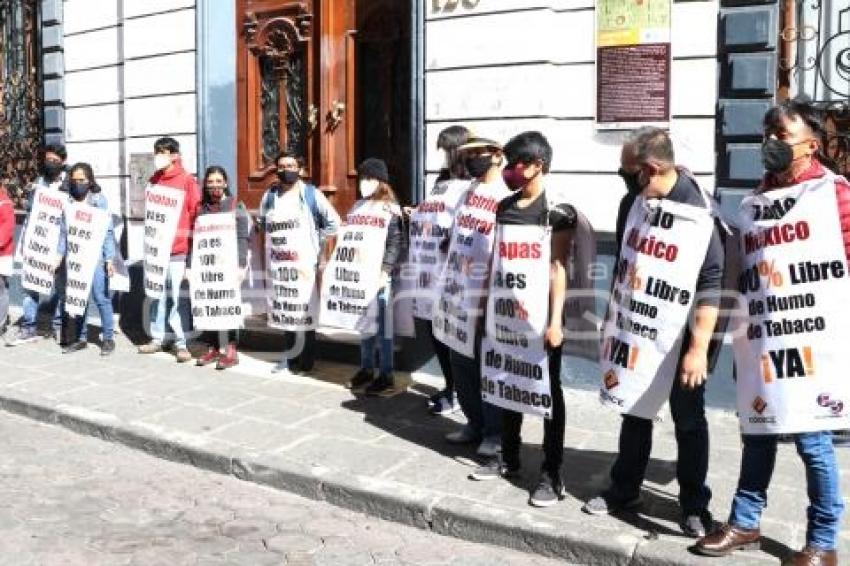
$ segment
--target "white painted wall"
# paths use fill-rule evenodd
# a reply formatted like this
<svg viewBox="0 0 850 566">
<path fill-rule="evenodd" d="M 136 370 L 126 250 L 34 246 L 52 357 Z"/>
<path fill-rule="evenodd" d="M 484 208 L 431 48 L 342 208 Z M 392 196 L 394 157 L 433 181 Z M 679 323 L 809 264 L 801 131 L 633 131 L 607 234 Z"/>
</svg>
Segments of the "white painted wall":
<svg viewBox="0 0 850 566">
<path fill-rule="evenodd" d="M 194 172 L 197 166 L 195 0 L 64 0 L 65 84 L 66 123 L 65 138 L 70 162 L 87 161 L 91 164 L 115 214 L 126 213 L 129 159 L 132 153 L 152 152 L 154 140 L 167 134 L 180 141 L 185 167 Z M 131 260 L 140 257 L 141 235 L 139 226 L 132 225 L 129 239 Z"/>
<path fill-rule="evenodd" d="M 549 185 L 585 212 L 598 230 L 613 232 L 617 205 L 625 187 L 616 175 L 623 132 L 598 132 L 594 126 L 595 104 L 595 0 L 481 0 L 471 9 L 461 3 L 450 13 L 443 13 L 426 2 L 426 135 L 428 184 L 432 181 L 443 159 L 434 146 L 440 129 L 455 123 L 465 124 L 480 135 L 503 141 L 524 130 L 538 129 L 548 137 L 554 148 L 553 174 Z M 714 146 L 717 87 L 716 43 L 718 2 L 714 0 L 675 2 L 672 9 L 671 132 L 675 142 L 678 162 L 696 172 L 706 188 L 714 191 L 715 151 Z"/>
</svg>

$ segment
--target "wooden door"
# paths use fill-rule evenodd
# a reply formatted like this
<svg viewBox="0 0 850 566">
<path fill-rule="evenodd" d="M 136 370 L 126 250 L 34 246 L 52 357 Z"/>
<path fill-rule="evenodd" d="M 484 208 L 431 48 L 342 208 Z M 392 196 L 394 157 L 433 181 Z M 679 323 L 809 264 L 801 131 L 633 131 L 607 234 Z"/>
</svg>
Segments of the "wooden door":
<svg viewBox="0 0 850 566">
<path fill-rule="evenodd" d="M 251 208 L 257 208 L 263 192 L 276 180 L 276 157 L 281 150 L 291 149 L 303 156 L 308 177 L 315 174 L 313 163 L 316 154 L 315 129 L 319 120 L 315 103 L 316 92 L 315 1 L 239 0 L 237 7 L 237 88 L 238 120 L 237 137 L 238 185 L 240 198 Z"/>
<path fill-rule="evenodd" d="M 356 163 L 367 157 L 380 157 L 387 162 L 394 186 L 403 202 L 410 201 L 410 0 L 238 0 L 239 19 L 237 63 L 238 113 L 238 173 L 240 197 L 250 208 L 256 208 L 264 191 L 275 181 L 275 155 L 283 148 L 294 149 L 306 157 L 306 173 L 310 180 L 326 193 L 342 215 L 356 199 Z"/>
</svg>

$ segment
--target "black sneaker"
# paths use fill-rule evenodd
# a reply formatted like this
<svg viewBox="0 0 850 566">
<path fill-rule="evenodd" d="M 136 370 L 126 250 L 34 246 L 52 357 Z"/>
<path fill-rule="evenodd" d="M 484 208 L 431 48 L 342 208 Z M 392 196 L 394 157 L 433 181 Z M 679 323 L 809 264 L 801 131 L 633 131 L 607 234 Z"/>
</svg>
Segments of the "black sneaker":
<svg viewBox="0 0 850 566">
<path fill-rule="evenodd" d="M 698 513 L 688 514 L 684 514 L 679 522 L 682 533 L 691 538 L 700 539 L 704 537 L 709 533 L 713 532 L 715 526 L 713 518 L 711 514 L 708 510 L 704 510 Z"/>
<path fill-rule="evenodd" d="M 541 475 L 536 488 L 534 490 L 529 500 L 530 505 L 537 507 L 549 507 L 564 499 L 566 492 L 560 477 L 553 478 L 549 473 L 544 471 Z"/>
<path fill-rule="evenodd" d="M 87 348 L 87 342 L 79 340 L 72 343 L 63 349 L 63 354 L 67 354 L 77 352 Z"/>
<path fill-rule="evenodd" d="M 392 374 L 380 374 L 377 379 L 376 379 L 365 388 L 365 394 L 368 396 L 386 396 L 390 394 L 394 391 L 394 380 Z"/>
<path fill-rule="evenodd" d="M 614 514 L 623 511 L 633 510 L 641 505 L 641 500 L 639 495 L 633 498 L 624 498 L 616 496 L 608 491 L 586 502 L 582 508 L 582 511 L 591 515 L 599 515 Z"/>
<path fill-rule="evenodd" d="M 116 347 L 114 340 L 104 340 L 101 347 L 101 356 L 110 356 L 114 352 Z"/>
<path fill-rule="evenodd" d="M 520 472 L 520 467 L 512 468 L 505 464 L 499 455 L 486 459 L 485 463 L 474 470 L 469 475 L 469 479 L 477 481 L 487 481 L 502 478 L 510 479 L 519 476 Z"/>
<path fill-rule="evenodd" d="M 345 386 L 353 391 L 361 390 L 374 379 L 374 371 L 371 369 L 360 369 Z"/>
</svg>

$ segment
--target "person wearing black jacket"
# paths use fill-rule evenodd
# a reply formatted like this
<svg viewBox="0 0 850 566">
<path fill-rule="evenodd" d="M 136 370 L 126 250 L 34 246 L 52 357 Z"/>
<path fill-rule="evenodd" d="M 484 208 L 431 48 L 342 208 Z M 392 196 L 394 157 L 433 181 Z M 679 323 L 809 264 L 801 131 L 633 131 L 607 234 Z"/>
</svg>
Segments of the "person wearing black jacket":
<svg viewBox="0 0 850 566">
<path fill-rule="evenodd" d="M 237 254 L 240 284 L 244 279 L 247 268 L 248 247 L 251 231 L 251 219 L 242 203 L 237 202 L 229 190 L 227 173 L 223 167 L 214 165 L 207 168 L 204 175 L 202 200 L 199 215 L 234 212 L 236 221 Z M 237 349 L 238 333 L 236 329 L 226 331 L 205 333 L 208 351 L 195 361 L 199 367 L 215 363 L 218 370 L 231 368 L 239 363 Z M 187 274 L 192 265 L 191 248 L 186 262 Z"/>
<path fill-rule="evenodd" d="M 385 241 L 374 245 L 382 244 L 384 249 L 377 300 L 378 304 L 377 333 L 361 338 L 361 367 L 349 382 L 348 387 L 354 391 L 363 391 L 368 396 L 386 396 L 394 391 L 393 363 L 394 343 L 392 328 L 387 328 L 387 323 L 392 321 L 391 279 L 402 254 L 404 242 L 402 219 L 402 213 L 393 190 L 389 183 L 389 174 L 385 162 L 376 158 L 368 158 L 362 162 L 358 168 L 359 182 L 358 189 L 362 199 L 383 203 L 391 213 Z M 378 378 L 374 378 L 375 352 L 376 345 L 380 355 L 380 365 Z"/>
<path fill-rule="evenodd" d="M 716 327 L 723 280 L 724 250 L 721 232 L 715 223 L 696 282 L 696 302 L 690 316 L 692 324 L 685 330 L 669 400 L 678 448 L 677 477 L 680 486 L 681 528 L 686 535 L 696 538 L 703 536 L 713 521 L 707 508 L 712 494 L 706 483 L 709 453 L 709 439 L 704 407 L 705 383 L 716 348 L 711 339 Z M 623 234 L 627 218 L 639 195 L 649 199 L 663 199 L 702 208 L 709 206 L 706 199 L 692 176 L 685 169 L 675 166 L 673 146 L 668 134 L 659 128 L 643 127 L 632 133 L 623 146 L 620 173 L 628 190 L 619 207 L 616 229 L 618 258 L 622 257 Z M 649 460 L 652 444 L 653 420 L 624 413 L 620 433 L 618 455 L 611 471 L 611 486 L 599 496 L 588 501 L 582 509 L 589 514 L 608 514 L 636 507 L 640 504 L 640 490 Z"/>
</svg>

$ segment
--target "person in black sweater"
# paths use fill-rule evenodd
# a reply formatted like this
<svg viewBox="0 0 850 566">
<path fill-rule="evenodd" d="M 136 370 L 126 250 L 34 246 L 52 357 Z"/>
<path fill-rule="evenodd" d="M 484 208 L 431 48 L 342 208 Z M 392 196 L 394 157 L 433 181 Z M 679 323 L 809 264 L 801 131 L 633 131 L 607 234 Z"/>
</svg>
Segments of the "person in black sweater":
<svg viewBox="0 0 850 566">
<path fill-rule="evenodd" d="M 678 448 L 677 477 L 680 486 L 681 528 L 686 535 L 696 538 L 703 536 L 714 522 L 707 508 L 712 494 L 706 483 L 709 453 L 708 429 L 705 414 L 705 382 L 718 345 L 712 338 L 718 318 L 718 309 L 723 282 L 724 246 L 716 221 L 696 281 L 696 301 L 689 318 L 694 322 L 685 330 L 669 400 Z M 623 145 L 620 172 L 628 191 L 621 201 L 616 222 L 617 253 L 620 258 L 626 220 L 639 195 L 650 199 L 664 199 L 705 209 L 712 201 L 706 197 L 690 173 L 675 164 L 672 142 L 665 130 L 647 126 L 634 131 Z M 607 514 L 637 507 L 640 503 L 640 490 L 649 460 L 652 444 L 653 420 L 623 413 L 617 458 L 611 470 L 611 485 L 607 490 L 584 505 L 583 510 L 590 514 Z"/>
<path fill-rule="evenodd" d="M 237 256 L 239 271 L 239 282 L 243 281 L 247 268 L 247 256 L 252 222 L 243 204 L 238 202 L 230 193 L 227 173 L 223 167 L 214 165 L 207 168 L 204 175 L 202 200 L 198 216 L 217 213 L 234 212 L 236 220 Z M 237 352 L 238 330 L 234 329 L 225 332 L 205 332 L 208 351 L 195 361 L 198 366 L 204 366 L 216 363 L 216 369 L 223 370 L 237 365 L 239 361 Z M 186 263 L 187 271 L 192 267 L 191 248 Z"/>
</svg>

